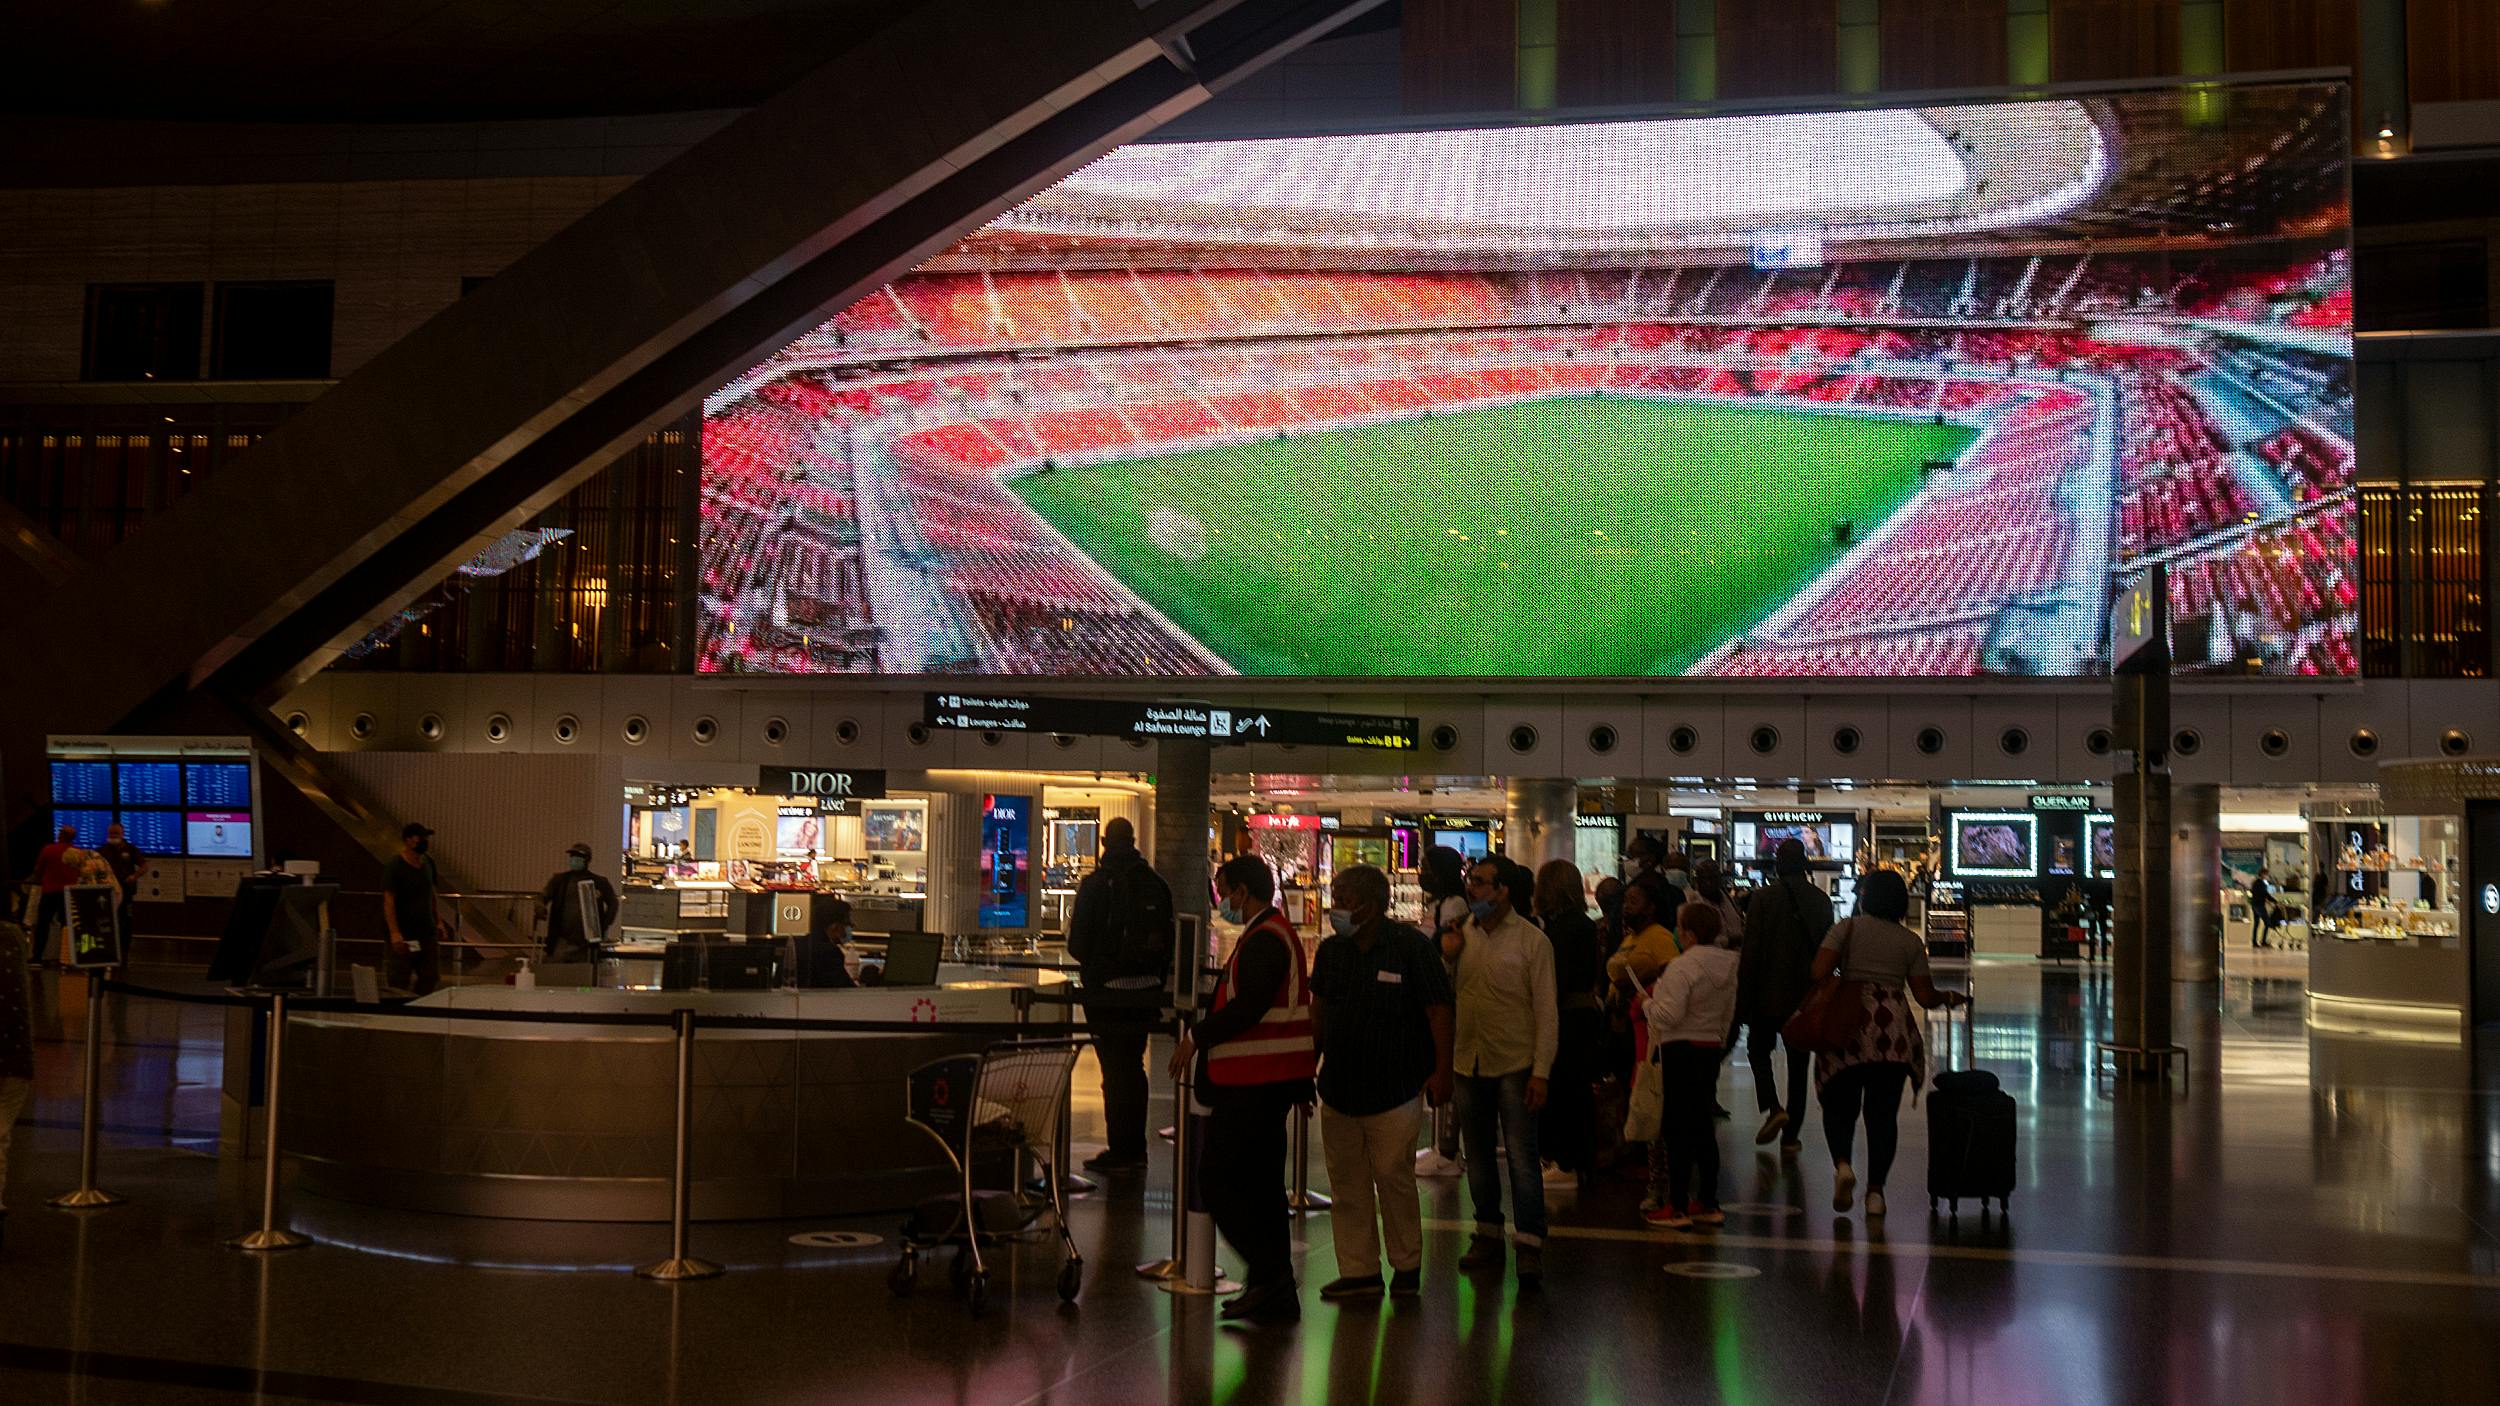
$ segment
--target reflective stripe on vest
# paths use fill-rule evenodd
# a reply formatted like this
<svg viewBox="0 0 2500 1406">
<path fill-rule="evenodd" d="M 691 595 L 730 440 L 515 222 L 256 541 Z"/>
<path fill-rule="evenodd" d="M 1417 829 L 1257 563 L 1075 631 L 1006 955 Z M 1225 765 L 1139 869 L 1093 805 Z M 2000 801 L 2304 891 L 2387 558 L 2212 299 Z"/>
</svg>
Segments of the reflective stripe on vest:
<svg viewBox="0 0 2500 1406">
<path fill-rule="evenodd" d="M 1214 995 L 1212 1009 L 1220 1012 L 1237 991 L 1237 968 L 1241 950 L 1251 934 L 1265 929 L 1281 937 L 1291 950 L 1286 983 L 1279 1000 L 1248 1033 L 1207 1049 L 1207 1073 L 1211 1083 L 1228 1087 L 1314 1078 L 1318 1060 L 1308 992 L 1305 952 L 1297 932 L 1271 907 L 1251 925 L 1228 959 Z"/>
</svg>

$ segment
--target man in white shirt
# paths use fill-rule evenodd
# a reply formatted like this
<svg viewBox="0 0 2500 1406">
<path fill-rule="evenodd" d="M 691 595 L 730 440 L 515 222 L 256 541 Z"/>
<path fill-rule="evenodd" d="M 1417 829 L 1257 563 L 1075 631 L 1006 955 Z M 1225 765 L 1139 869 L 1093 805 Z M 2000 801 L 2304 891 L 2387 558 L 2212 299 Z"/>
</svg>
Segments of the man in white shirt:
<svg viewBox="0 0 2500 1406">
<path fill-rule="evenodd" d="M 1517 1241 L 1516 1274 L 1524 1287 L 1541 1282 L 1541 1249 L 1548 1222 L 1537 1145 L 1537 1115 L 1547 1099 L 1547 1079 L 1558 1048 L 1559 1025 L 1552 946 L 1542 932 L 1512 908 L 1503 859 L 1487 857 L 1469 871 L 1467 896 L 1472 916 L 1463 929 L 1455 967 L 1457 997 L 1454 1066 L 1475 1227 L 1469 1248 L 1458 1263 L 1463 1272 L 1503 1267 L 1502 1167 L 1493 1154 L 1498 1140 L 1510 1176 L 1512 1237 Z"/>
</svg>

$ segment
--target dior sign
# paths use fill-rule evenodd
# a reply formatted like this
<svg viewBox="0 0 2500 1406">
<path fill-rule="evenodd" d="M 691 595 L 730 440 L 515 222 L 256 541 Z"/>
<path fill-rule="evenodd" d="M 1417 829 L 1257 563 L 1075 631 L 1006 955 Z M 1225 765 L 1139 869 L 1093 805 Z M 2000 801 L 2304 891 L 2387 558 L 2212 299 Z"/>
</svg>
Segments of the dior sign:
<svg viewBox="0 0 2500 1406">
<path fill-rule="evenodd" d="M 883 798 L 886 794 L 886 773 L 883 769 L 867 770 L 761 767 L 756 789 L 771 794 L 841 801 Z"/>
</svg>

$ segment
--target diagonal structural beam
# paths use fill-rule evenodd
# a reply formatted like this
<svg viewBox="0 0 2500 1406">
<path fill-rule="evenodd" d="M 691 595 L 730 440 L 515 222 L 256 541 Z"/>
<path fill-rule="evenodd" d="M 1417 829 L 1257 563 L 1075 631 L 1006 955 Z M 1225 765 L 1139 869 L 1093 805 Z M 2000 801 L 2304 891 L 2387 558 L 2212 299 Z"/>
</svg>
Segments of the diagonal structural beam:
<svg viewBox="0 0 2500 1406">
<path fill-rule="evenodd" d="M 69 632 L 43 632 L 18 663 L 47 688 L 7 690 L 7 745 L 14 761 L 43 731 L 104 730 L 213 678 L 225 696 L 265 696 L 291 683 L 468 555 L 691 406 L 716 382 L 1085 160 L 1150 130 L 1265 62 L 1378 2 L 1364 0 L 929 0 L 593 211 L 360 369 L 110 556 L 57 582 L 44 604 L 95 618 L 152 618 L 145 648 L 84 652 Z"/>
</svg>

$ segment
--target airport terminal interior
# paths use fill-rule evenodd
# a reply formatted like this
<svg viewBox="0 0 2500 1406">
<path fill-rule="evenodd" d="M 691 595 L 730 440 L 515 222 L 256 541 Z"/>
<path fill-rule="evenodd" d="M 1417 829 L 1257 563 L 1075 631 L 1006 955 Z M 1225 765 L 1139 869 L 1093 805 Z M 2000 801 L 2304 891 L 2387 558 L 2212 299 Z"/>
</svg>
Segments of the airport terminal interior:
<svg viewBox="0 0 2500 1406">
<path fill-rule="evenodd" d="M 2349 1403 L 2500 1396 L 2500 594 L 2500 17 L 2450 0 L 733 0 L 478 11 L 433 0 L 221 8 L 131 1 L 35 14 L 0 131 L 0 597 L 17 602 L 0 705 L 0 1402 L 49 1403 L 1384 1402 Z"/>
</svg>

